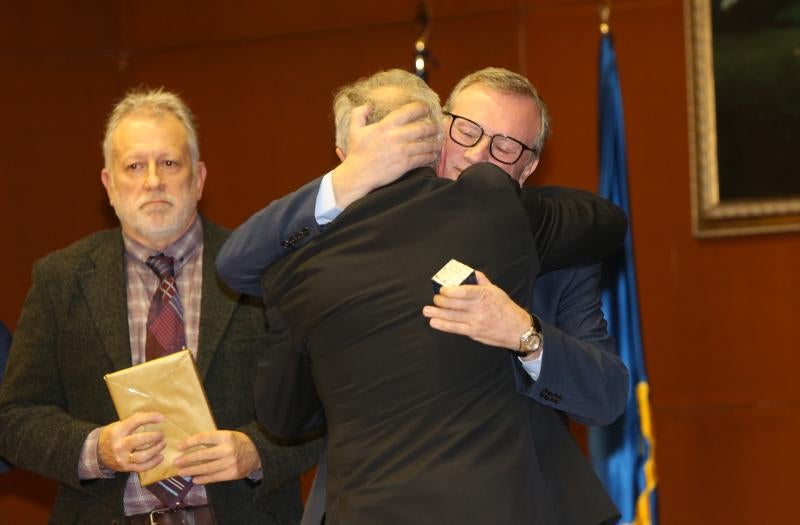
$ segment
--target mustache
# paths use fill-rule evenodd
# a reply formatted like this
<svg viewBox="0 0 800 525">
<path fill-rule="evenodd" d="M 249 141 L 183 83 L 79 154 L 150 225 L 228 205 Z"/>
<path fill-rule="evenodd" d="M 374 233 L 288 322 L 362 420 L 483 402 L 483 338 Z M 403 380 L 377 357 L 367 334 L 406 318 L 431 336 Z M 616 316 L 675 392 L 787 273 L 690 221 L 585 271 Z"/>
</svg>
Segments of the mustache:
<svg viewBox="0 0 800 525">
<path fill-rule="evenodd" d="M 165 193 L 159 192 L 154 192 L 140 198 L 137 203 L 137 207 L 141 207 L 145 205 L 154 201 L 162 201 L 167 203 L 171 205 L 175 205 L 175 200 L 169 195 Z"/>
</svg>

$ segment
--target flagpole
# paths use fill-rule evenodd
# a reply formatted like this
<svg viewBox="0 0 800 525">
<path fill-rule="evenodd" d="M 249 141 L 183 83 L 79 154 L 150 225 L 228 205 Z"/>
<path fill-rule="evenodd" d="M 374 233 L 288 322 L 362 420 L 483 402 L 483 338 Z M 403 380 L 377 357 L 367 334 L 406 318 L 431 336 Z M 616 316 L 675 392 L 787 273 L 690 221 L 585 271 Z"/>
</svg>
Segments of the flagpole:
<svg viewBox="0 0 800 525">
<path fill-rule="evenodd" d="M 649 399 L 649 384 L 644 363 L 632 234 L 629 229 L 622 251 L 604 264 L 604 284 L 602 292 L 603 311 L 608 323 L 610 333 L 617 341 L 619 354 L 630 371 L 631 387 L 625 413 L 609 427 L 589 429 L 589 442 L 593 465 L 622 514 L 621 524 L 657 525 L 655 448 Z M 610 27 L 610 5 L 608 1 L 600 9 L 599 96 L 598 136 L 600 169 L 600 194 L 621 207 L 629 217 L 629 224 L 634 224 L 629 201 L 627 159 L 621 89 Z"/>
</svg>

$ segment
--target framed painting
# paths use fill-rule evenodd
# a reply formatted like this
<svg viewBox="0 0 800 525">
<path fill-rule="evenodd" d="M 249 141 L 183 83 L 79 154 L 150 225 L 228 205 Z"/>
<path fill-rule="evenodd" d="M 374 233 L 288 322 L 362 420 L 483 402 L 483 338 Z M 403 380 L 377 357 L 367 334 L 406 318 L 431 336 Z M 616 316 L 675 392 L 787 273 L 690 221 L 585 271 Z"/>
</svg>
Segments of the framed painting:
<svg viewBox="0 0 800 525">
<path fill-rule="evenodd" d="M 694 234 L 700 237 L 794 231 L 800 231 L 800 0 L 684 0 L 686 37 L 693 223 Z"/>
</svg>

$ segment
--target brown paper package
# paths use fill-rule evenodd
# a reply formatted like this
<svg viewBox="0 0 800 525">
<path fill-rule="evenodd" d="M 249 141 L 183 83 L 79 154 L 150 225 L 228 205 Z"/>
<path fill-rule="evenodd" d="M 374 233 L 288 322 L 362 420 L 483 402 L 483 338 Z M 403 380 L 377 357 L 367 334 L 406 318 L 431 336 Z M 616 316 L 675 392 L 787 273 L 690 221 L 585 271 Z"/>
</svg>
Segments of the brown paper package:
<svg viewBox="0 0 800 525">
<path fill-rule="evenodd" d="M 161 424 L 143 426 L 140 431 L 162 430 L 166 440 L 166 446 L 162 453 L 165 459 L 153 469 L 138 473 L 143 486 L 177 475 L 177 469 L 173 464 L 174 459 L 187 451 L 179 452 L 176 447 L 179 442 L 196 433 L 217 430 L 190 351 L 184 350 L 103 376 L 120 420 L 127 418 L 137 412 L 160 412 L 166 417 Z"/>
</svg>

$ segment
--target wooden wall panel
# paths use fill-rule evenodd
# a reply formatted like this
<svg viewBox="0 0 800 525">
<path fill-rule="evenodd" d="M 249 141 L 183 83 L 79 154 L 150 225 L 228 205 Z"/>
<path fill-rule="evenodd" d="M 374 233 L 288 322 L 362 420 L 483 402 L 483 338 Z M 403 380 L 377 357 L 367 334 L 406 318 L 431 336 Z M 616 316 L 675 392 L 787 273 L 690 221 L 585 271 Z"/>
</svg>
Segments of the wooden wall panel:
<svg viewBox="0 0 800 525">
<path fill-rule="evenodd" d="M 286 37 L 293 38 L 299 35 L 330 33 L 335 39 L 335 34 L 359 31 L 364 28 L 390 27 L 412 22 L 416 15 L 416 1 L 372 2 L 361 1 L 351 2 L 265 2 L 257 0 L 237 0 L 221 6 L 214 2 L 181 1 L 164 3 L 153 0 L 120 0 L 120 15 L 124 22 L 120 27 L 121 38 L 132 49 L 206 48 L 210 46 L 255 43 L 268 39 L 279 41 Z"/>
<path fill-rule="evenodd" d="M 333 120 L 331 109 L 333 93 L 339 86 L 372 72 L 377 68 L 406 67 L 410 61 L 407 47 L 400 48 L 395 44 L 413 39 L 413 33 L 402 27 L 390 27 L 366 33 L 366 37 L 349 33 L 339 34 L 319 33 L 289 37 L 280 41 L 266 40 L 250 44 L 207 48 L 201 54 L 180 49 L 157 53 L 131 61 L 130 75 L 136 82 L 157 79 L 169 87 L 186 94 L 199 119 L 202 155 L 211 169 L 202 210 L 210 217 L 234 226 L 271 200 L 330 170 L 337 162 L 334 151 Z"/>
<path fill-rule="evenodd" d="M 0 266 L 6 278 L 4 299 L 0 304 L 0 318 L 13 329 L 24 296 L 30 283 L 30 268 L 35 259 L 67 244 L 87 233 L 113 224 L 113 215 L 106 211 L 99 174 L 103 164 L 99 146 L 102 135 L 102 123 L 116 89 L 116 61 L 112 50 L 116 44 L 116 9 L 113 4 L 100 6 L 85 2 L 65 2 L 46 5 L 38 3 L 9 5 L 0 20 L 0 69 L 2 73 L 0 96 L 4 100 L 3 125 L 0 129 L 0 220 L 5 238 L 17 257 L 4 257 Z"/>
<path fill-rule="evenodd" d="M 0 175 L 2 179 L 0 195 L 0 219 L 6 240 L 19 257 L 2 257 L 2 270 L 7 280 L 4 287 L 9 293 L 0 305 L 0 320 L 13 327 L 17 319 L 22 300 L 30 283 L 30 271 L 33 261 L 51 251 L 65 246 L 81 236 L 113 224 L 113 213 L 108 211 L 103 190 L 100 183 L 102 124 L 115 90 L 112 65 L 103 60 L 88 60 L 71 58 L 69 64 L 48 63 L 48 58 L 41 57 L 17 62 L 6 61 L 14 68 L 14 74 L 3 78 L 0 94 L 4 100 L 13 101 L 5 107 L 0 135 L 3 153 L 0 157 Z"/>
<path fill-rule="evenodd" d="M 800 433 L 800 412 L 795 405 L 783 403 L 763 403 L 753 406 L 738 406 L 719 403 L 696 403 L 691 406 L 658 406 L 653 414 L 658 424 L 659 454 L 659 473 L 663 482 L 660 492 L 661 523 L 686 525 L 731 524 L 755 525 L 769 523 L 792 523 L 796 514 L 796 500 L 792 494 L 798 480 L 796 465 L 800 464 L 800 451 L 797 446 L 797 437 Z"/>
<path fill-rule="evenodd" d="M 429 70 L 429 84 L 440 96 L 444 104 L 450 91 L 462 77 L 476 70 L 489 66 L 505 67 L 518 70 L 521 61 L 519 39 L 519 21 L 517 13 L 504 10 L 499 10 L 480 14 L 473 16 L 455 16 L 434 20 L 429 42 L 429 46 L 432 58 Z"/>
<path fill-rule="evenodd" d="M 32 52 L 42 52 L 53 55 L 61 55 L 76 51 L 82 51 L 93 54 L 100 50 L 107 50 L 115 47 L 118 36 L 117 17 L 118 7 L 116 2 L 104 2 L 93 0 L 52 0 L 48 2 L 25 2 L 7 3 L 0 18 L 0 54 L 22 55 Z"/>
<path fill-rule="evenodd" d="M 320 31 L 202 46 L 174 47 L 138 51 L 129 57 L 127 73 L 130 86 L 140 83 L 162 85 L 184 94 L 199 118 L 202 155 L 211 169 L 201 210 L 223 224 L 236 225 L 269 201 L 328 171 L 338 162 L 334 154 L 332 104 L 333 95 L 339 87 L 381 69 L 410 67 L 413 61 L 413 43 L 418 33 L 414 22 L 369 25 L 352 31 Z M 514 68 L 517 63 L 517 34 L 506 30 L 516 22 L 508 13 L 493 13 L 482 17 L 479 28 L 474 19 L 458 18 L 436 22 L 436 40 L 442 44 L 435 52 L 429 80 L 434 88 L 445 93 L 466 73 L 492 63 Z M 497 52 L 485 42 L 493 42 L 504 50 L 498 63 Z"/>
<path fill-rule="evenodd" d="M 527 60 L 521 69 L 538 89 L 548 105 L 552 121 L 552 134 L 545 146 L 540 164 L 531 181 L 537 184 L 558 184 L 596 190 L 598 181 L 596 144 L 597 128 L 596 94 L 597 76 L 596 62 L 598 29 L 597 12 L 590 6 L 569 6 L 562 8 L 532 3 L 533 7 L 526 13 L 525 24 L 527 29 L 526 52 Z"/>
<path fill-rule="evenodd" d="M 104 3 L 84 1 L 10 6 L 0 19 L 0 95 L 6 102 L 0 136 L 0 221 L 5 239 L 18 256 L 2 258 L 7 292 L 0 303 L 0 319 L 14 327 L 27 288 L 33 260 L 92 231 L 116 224 L 98 178 L 102 160 L 99 146 L 105 114 L 126 89 L 141 84 L 164 86 L 182 93 L 198 115 L 202 153 L 210 174 L 201 208 L 212 219 L 233 227 L 266 203 L 335 166 L 331 101 L 335 88 L 380 69 L 411 66 L 418 27 L 414 20 L 417 0 L 283 3 L 240 1 L 227 4 L 125 0 Z M 650 373 L 660 481 L 662 523 L 768 523 L 788 520 L 798 458 L 795 443 L 800 432 L 800 398 L 793 387 L 797 345 L 790 330 L 800 309 L 800 280 L 792 262 L 800 256 L 800 234 L 697 240 L 691 236 L 682 0 L 618 0 L 612 3 L 612 24 L 622 84 L 628 144 L 633 231 L 638 268 L 645 354 Z M 491 64 L 528 74 L 550 105 L 554 126 L 534 181 L 594 189 L 597 185 L 597 91 L 598 1 L 584 0 L 431 0 L 430 85 L 444 97 L 462 75 Z M 29 523 L 45 523 L 54 485 L 44 481 L 44 494 L 34 494 L 42 478 L 18 471 L 0 479 L 0 514 Z"/>
</svg>

